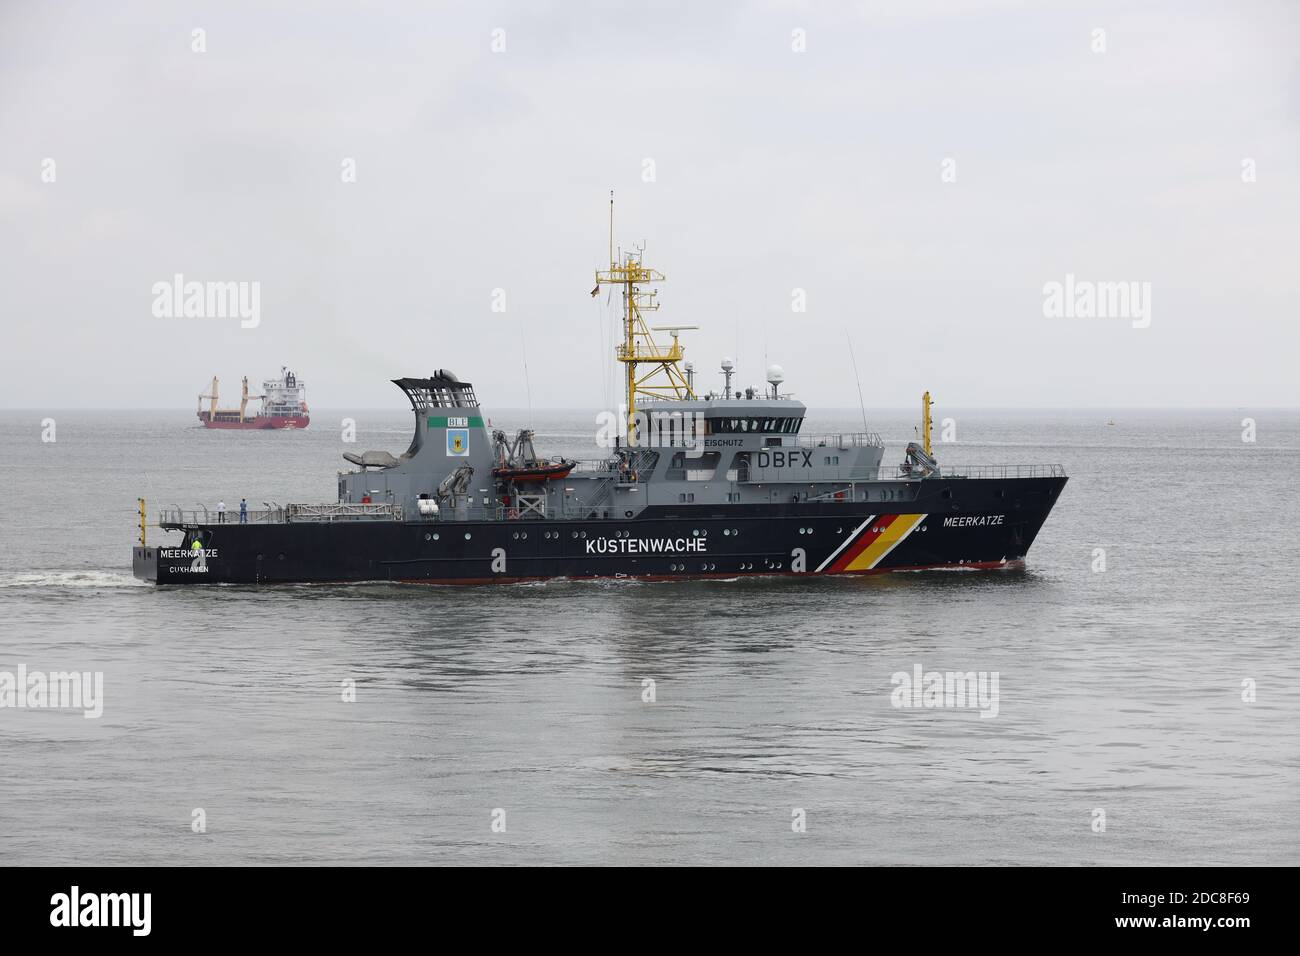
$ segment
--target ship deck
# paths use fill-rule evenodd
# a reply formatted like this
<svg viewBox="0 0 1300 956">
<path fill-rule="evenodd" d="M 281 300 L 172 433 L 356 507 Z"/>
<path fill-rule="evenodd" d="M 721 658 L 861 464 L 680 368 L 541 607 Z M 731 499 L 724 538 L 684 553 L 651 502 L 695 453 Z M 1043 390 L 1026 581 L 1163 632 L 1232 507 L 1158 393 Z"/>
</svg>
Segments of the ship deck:
<svg viewBox="0 0 1300 956">
<path fill-rule="evenodd" d="M 243 522 L 237 510 L 226 510 L 223 520 L 215 508 L 184 509 L 179 506 L 160 509 L 156 526 L 166 531 L 229 524 L 276 524 L 362 522 L 401 522 L 431 524 L 442 522 L 585 520 L 625 521 L 626 519 L 593 515 L 591 505 L 580 498 L 564 501 L 563 507 L 519 513 L 506 506 L 443 505 L 437 514 L 411 514 L 399 504 L 379 503 L 293 503 L 281 506 L 273 502 L 263 502 L 263 509 L 249 509 Z M 973 465 L 944 467 L 925 477 L 906 474 L 898 466 L 878 469 L 876 476 L 837 482 L 834 487 L 807 500 L 811 503 L 863 500 L 859 493 L 884 484 L 896 485 L 901 481 L 921 487 L 925 482 L 938 480 L 997 481 L 1024 479 L 1057 479 L 1067 477 L 1061 464 L 1021 464 L 1017 465 Z M 621 480 L 598 468 L 599 462 L 582 462 L 589 466 L 588 479 Z M 654 479 L 637 478 L 642 485 Z"/>
</svg>

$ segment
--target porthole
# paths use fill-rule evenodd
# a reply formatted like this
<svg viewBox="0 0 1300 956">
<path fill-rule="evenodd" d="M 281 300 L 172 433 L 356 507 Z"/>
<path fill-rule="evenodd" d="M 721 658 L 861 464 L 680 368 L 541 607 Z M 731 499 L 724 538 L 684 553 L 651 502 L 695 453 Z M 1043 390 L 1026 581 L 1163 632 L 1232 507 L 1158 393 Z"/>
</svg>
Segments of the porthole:
<svg viewBox="0 0 1300 956">
<path fill-rule="evenodd" d="M 279 553 L 277 557 L 277 560 L 281 561 L 285 560 L 285 554 L 283 553 Z"/>
<path fill-rule="evenodd" d="M 520 534 L 520 538 L 526 540 L 528 536 L 527 532 L 523 532 Z"/>
<path fill-rule="evenodd" d="M 588 536 L 587 535 L 586 531 L 582 531 L 581 533 L 580 531 L 580 537 L 584 539 Z"/>
<path fill-rule="evenodd" d="M 464 539 L 467 540 L 471 540 L 472 536 L 471 532 L 466 532 L 464 535 Z"/>
<path fill-rule="evenodd" d="M 578 532 L 574 531 L 570 533 L 573 539 L 577 539 L 578 537 Z"/>
<path fill-rule="evenodd" d="M 431 534 L 427 533 L 424 536 L 424 540 L 429 541 L 430 541 L 432 537 Z"/>
<path fill-rule="evenodd" d="M 724 529 L 723 532 L 724 536 L 729 536 L 730 534 L 730 530 L 728 529 Z"/>
<path fill-rule="evenodd" d="M 439 540 L 440 536 L 437 532 L 432 535 L 433 540 Z"/>
<path fill-rule="evenodd" d="M 519 533 L 515 531 L 512 535 L 513 539 L 518 540 L 519 538 Z"/>
</svg>

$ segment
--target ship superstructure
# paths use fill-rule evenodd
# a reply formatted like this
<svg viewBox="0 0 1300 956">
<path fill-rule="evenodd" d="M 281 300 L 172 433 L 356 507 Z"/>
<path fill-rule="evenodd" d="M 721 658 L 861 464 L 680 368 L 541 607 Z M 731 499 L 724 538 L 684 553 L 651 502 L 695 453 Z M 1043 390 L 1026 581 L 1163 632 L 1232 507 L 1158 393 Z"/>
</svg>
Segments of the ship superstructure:
<svg viewBox="0 0 1300 956">
<path fill-rule="evenodd" d="M 1020 565 L 1067 480 L 1059 465 L 1018 465 L 955 469 L 940 466 L 930 440 L 930 395 L 923 397 L 921 441 L 907 444 L 901 465 L 883 465 L 884 443 L 876 432 L 818 434 L 805 426 L 807 407 L 784 390 L 783 369 L 768 367 L 766 388 L 732 388 L 733 361 L 722 360 L 723 389 L 700 395 L 678 335 L 688 326 L 647 326 L 644 315 L 658 307 L 651 286 L 665 277 L 644 264 L 642 250 L 613 255 L 609 268 L 596 273 L 596 294 L 603 284 L 621 286 L 623 335 L 614 357 L 624 369 L 624 399 L 602 457 L 580 462 L 538 457 L 532 431 L 490 430 L 473 385 L 447 369 L 394 381 L 412 407 L 414 431 L 410 446 L 398 456 L 386 450 L 344 453 L 352 468 L 339 473 L 337 502 L 267 507 L 250 513 L 246 524 L 212 522 L 207 514 L 170 510 L 160 513 L 158 526 L 181 534 L 181 542 L 160 548 L 146 544 L 141 502 L 141 544 L 133 551 L 136 575 L 163 584 L 383 581 L 430 583 L 493 583 L 556 577 L 688 577 L 763 574 L 811 575 L 942 568 L 989 569 Z M 656 342 L 654 332 L 669 333 L 671 344 Z"/>
</svg>

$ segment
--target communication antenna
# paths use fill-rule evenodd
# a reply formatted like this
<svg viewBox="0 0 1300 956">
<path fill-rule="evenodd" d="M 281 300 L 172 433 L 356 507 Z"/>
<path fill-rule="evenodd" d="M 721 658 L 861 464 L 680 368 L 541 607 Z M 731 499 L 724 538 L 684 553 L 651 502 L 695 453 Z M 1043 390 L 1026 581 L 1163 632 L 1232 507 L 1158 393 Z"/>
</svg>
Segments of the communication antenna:
<svg viewBox="0 0 1300 956">
<path fill-rule="evenodd" d="M 864 430 L 869 431 L 865 409 L 865 405 L 862 393 L 860 377 L 856 363 L 851 337 L 846 329 L 846 337 L 856 380 L 861 412 L 864 426 Z"/>
<path fill-rule="evenodd" d="M 531 398 L 531 390 L 530 379 L 528 370 L 526 346 L 526 333 L 522 322 L 520 326 L 521 344 L 521 353 L 527 401 L 528 405 L 528 421 L 530 429 L 534 425 L 533 418 L 533 408 Z"/>
</svg>

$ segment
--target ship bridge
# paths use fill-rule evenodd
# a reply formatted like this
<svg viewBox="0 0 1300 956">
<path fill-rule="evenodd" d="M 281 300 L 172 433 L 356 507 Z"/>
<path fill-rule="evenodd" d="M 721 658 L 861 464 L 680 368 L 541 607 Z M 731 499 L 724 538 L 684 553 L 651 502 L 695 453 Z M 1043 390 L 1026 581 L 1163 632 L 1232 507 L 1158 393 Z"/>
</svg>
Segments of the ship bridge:
<svg viewBox="0 0 1300 956">
<path fill-rule="evenodd" d="M 638 410 L 645 418 L 645 425 L 657 436 L 682 434 L 700 437 L 711 435 L 752 435 L 775 436 L 799 434 L 804 421 L 806 406 L 801 402 L 787 398 L 756 397 L 746 398 L 722 398 L 709 396 L 695 399 L 644 402 Z"/>
</svg>

